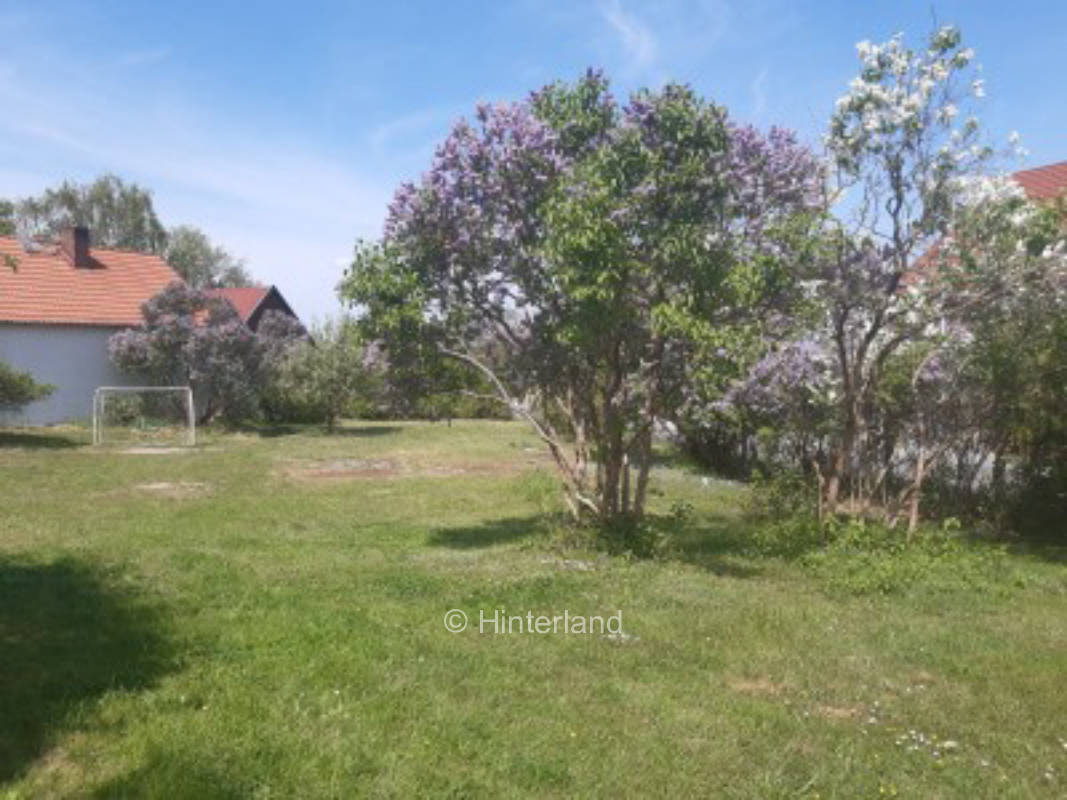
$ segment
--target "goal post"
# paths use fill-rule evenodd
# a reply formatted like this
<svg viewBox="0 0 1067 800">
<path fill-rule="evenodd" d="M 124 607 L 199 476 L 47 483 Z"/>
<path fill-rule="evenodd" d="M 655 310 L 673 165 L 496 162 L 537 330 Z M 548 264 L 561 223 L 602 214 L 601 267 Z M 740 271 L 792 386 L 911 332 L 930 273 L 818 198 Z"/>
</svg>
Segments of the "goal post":
<svg viewBox="0 0 1067 800">
<path fill-rule="evenodd" d="M 94 391 L 92 409 L 92 439 L 94 445 L 119 443 L 158 446 L 174 445 L 193 447 L 196 442 L 196 415 L 192 389 L 188 386 L 101 386 Z"/>
</svg>

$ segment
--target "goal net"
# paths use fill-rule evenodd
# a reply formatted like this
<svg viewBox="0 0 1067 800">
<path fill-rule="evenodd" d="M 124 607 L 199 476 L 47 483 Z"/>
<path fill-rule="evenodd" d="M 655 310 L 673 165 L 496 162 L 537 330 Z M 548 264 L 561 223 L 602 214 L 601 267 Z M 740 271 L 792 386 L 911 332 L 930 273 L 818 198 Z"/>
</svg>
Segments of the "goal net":
<svg viewBox="0 0 1067 800">
<path fill-rule="evenodd" d="M 195 413 L 192 390 L 188 386 L 166 387 L 98 387 L 93 396 L 92 428 L 94 445 L 189 446 L 195 446 Z"/>
</svg>

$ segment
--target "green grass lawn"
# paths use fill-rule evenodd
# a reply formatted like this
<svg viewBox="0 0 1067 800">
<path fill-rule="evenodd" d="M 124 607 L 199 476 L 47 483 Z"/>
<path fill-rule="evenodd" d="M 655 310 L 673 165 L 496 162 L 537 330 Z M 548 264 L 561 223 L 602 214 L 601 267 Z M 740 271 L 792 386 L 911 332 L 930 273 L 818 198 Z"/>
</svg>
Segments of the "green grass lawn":
<svg viewBox="0 0 1067 800">
<path fill-rule="evenodd" d="M 665 464 L 653 473 L 657 512 L 690 503 L 693 511 L 677 524 L 673 557 L 647 562 L 566 549 L 547 516 L 557 508 L 551 474 L 536 442 L 517 423 L 351 424 L 333 435 L 298 429 L 207 436 L 194 453 L 136 454 L 91 449 L 82 430 L 0 433 L 0 797 L 618 797 L 1067 797 L 1067 565 L 1050 555 L 1009 555 L 1013 579 L 990 588 L 948 583 L 888 595 L 843 593 L 798 560 L 746 555 L 741 488 Z M 489 614 L 622 615 L 625 635 L 448 633 L 442 619 L 450 609 Z"/>
</svg>

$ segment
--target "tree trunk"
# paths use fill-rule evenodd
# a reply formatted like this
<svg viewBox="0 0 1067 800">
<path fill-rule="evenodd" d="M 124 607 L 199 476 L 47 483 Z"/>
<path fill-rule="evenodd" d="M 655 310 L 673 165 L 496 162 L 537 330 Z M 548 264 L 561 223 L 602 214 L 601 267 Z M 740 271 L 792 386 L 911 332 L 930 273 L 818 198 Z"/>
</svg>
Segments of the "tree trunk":
<svg viewBox="0 0 1067 800">
<path fill-rule="evenodd" d="M 651 464 L 651 454 L 652 432 L 651 427 L 641 435 L 638 444 L 638 459 L 639 469 L 633 507 L 634 515 L 640 519 L 644 514 Z"/>
<path fill-rule="evenodd" d="M 859 426 L 859 414 L 856 408 L 856 399 L 851 399 L 846 406 L 847 415 L 841 440 L 831 453 L 829 473 L 825 480 L 826 493 L 823 503 L 823 510 L 825 514 L 832 516 L 837 512 L 844 480 L 849 474 Z"/>
<path fill-rule="evenodd" d="M 993 463 L 991 480 L 993 495 L 998 505 L 1003 498 L 1005 493 L 1006 475 L 1006 466 L 1002 448 L 998 446 L 995 451 Z"/>
<path fill-rule="evenodd" d="M 910 490 L 908 517 L 907 539 L 910 542 L 917 527 L 919 519 L 919 513 L 922 483 L 924 479 L 926 466 L 925 459 L 925 448 L 923 443 L 920 439 L 912 484 Z"/>
<path fill-rule="evenodd" d="M 603 483 L 600 489 L 600 515 L 603 520 L 609 520 L 617 515 L 619 508 L 619 488 L 622 475 L 622 459 L 613 446 L 609 446 L 603 460 Z"/>
</svg>

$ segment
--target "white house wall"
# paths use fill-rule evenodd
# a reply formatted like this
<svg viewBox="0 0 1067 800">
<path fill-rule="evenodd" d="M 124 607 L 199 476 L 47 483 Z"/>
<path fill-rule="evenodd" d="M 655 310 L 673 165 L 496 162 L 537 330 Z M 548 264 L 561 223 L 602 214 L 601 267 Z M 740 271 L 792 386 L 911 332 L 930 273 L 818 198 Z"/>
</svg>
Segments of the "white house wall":
<svg viewBox="0 0 1067 800">
<path fill-rule="evenodd" d="M 107 346 L 109 337 L 121 328 L 97 326 L 13 324 L 4 323 L 0 325 L 0 360 L 17 370 L 31 373 L 36 381 L 55 385 L 56 389 L 50 396 L 13 411 L 0 411 L 0 425 L 42 425 L 90 418 L 94 390 L 101 385 L 139 385 L 136 380 L 119 372 L 109 361 Z"/>
</svg>

